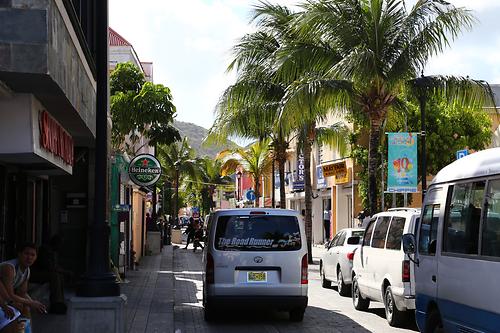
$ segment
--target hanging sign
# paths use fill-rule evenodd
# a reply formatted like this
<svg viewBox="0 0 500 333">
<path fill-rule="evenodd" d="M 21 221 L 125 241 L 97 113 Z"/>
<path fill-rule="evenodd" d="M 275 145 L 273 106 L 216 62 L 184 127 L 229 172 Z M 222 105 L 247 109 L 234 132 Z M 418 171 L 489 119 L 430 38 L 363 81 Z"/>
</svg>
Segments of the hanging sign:
<svg viewBox="0 0 500 333">
<path fill-rule="evenodd" d="M 387 191 L 393 193 L 413 193 L 417 192 L 418 173 L 417 152 L 417 133 L 388 133 L 388 168 Z"/>
<path fill-rule="evenodd" d="M 326 177 L 330 177 L 335 176 L 335 184 L 344 184 L 349 182 L 349 175 L 346 163 L 345 161 L 341 161 L 343 162 L 331 163 L 323 165 L 322 166 L 323 176 Z"/>
<path fill-rule="evenodd" d="M 327 188 L 327 181 L 323 174 L 323 172 L 322 167 L 318 165 L 316 168 L 316 171 L 317 189 L 323 189 Z"/>
<path fill-rule="evenodd" d="M 147 154 L 142 154 L 137 156 L 130 162 L 129 166 L 128 171 L 130 178 L 136 185 L 141 186 L 147 186 L 155 184 L 159 179 L 161 175 L 162 171 L 160 163 L 153 155 Z"/>
<path fill-rule="evenodd" d="M 305 172 L 304 159 L 304 155 L 301 151 L 300 153 L 297 157 L 297 171 L 295 180 L 293 182 L 293 190 L 296 191 L 303 191 L 305 187 Z"/>
</svg>

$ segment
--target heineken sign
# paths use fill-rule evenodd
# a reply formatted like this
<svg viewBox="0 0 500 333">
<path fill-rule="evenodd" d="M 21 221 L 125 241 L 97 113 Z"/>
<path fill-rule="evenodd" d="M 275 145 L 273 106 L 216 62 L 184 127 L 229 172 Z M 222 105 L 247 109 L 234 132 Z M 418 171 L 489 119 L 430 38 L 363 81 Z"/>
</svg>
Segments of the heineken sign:
<svg viewBox="0 0 500 333">
<path fill-rule="evenodd" d="M 130 179 L 137 185 L 142 186 L 147 186 L 155 184 L 159 179 L 161 175 L 162 171 L 160 163 L 153 155 L 146 154 L 142 154 L 137 156 L 130 162 L 128 171 Z"/>
</svg>

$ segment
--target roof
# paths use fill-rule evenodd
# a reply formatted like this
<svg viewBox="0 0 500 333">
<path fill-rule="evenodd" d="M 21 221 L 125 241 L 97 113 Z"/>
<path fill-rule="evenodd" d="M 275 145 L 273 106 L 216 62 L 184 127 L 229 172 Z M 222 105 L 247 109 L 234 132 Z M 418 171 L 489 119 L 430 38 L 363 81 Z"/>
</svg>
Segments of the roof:
<svg viewBox="0 0 500 333">
<path fill-rule="evenodd" d="M 433 180 L 432 184 L 442 183 L 457 180 L 496 174 L 500 174 L 500 147 L 480 151 L 464 157 L 450 164 L 439 171 Z"/>
<path fill-rule="evenodd" d="M 108 31 L 108 39 L 109 37 L 108 44 L 111 46 L 133 46 L 127 40 L 111 28 L 109 26 Z"/>
</svg>

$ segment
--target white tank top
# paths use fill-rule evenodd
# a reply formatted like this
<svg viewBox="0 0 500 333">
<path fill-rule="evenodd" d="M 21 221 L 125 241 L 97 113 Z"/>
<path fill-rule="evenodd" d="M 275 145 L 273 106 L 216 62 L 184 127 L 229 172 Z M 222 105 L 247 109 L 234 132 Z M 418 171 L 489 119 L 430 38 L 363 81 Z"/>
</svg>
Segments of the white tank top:
<svg viewBox="0 0 500 333">
<path fill-rule="evenodd" d="M 13 289 L 16 289 L 20 287 L 24 282 L 25 281 L 29 279 L 30 275 L 30 271 L 29 267 L 22 271 L 21 270 L 20 265 L 19 267 L 18 259 L 14 259 L 0 263 L 0 268 L 5 265 L 9 265 L 13 267 L 15 271 L 15 275 L 13 283 Z"/>
</svg>

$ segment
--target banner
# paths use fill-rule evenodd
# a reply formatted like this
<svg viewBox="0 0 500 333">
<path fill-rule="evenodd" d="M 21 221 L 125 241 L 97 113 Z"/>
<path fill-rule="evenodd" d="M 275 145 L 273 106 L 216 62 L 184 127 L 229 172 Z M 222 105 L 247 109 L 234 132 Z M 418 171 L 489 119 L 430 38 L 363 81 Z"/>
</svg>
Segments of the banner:
<svg viewBox="0 0 500 333">
<path fill-rule="evenodd" d="M 417 192 L 418 172 L 417 149 L 417 133 L 388 133 L 388 169 L 387 192 L 396 193 L 413 193 Z"/>
<path fill-rule="evenodd" d="M 335 176 L 335 183 L 336 185 L 348 183 L 349 181 L 349 173 L 347 167 L 346 161 L 340 161 L 342 162 L 331 163 L 322 165 L 322 170 L 324 178 L 325 177 L 330 177 Z"/>
<path fill-rule="evenodd" d="M 321 166 L 319 165 L 317 166 L 316 167 L 316 176 L 317 184 L 316 188 L 319 189 L 324 189 L 328 187 L 326 178 L 323 175 L 323 170 Z"/>
<path fill-rule="evenodd" d="M 304 153 L 300 152 L 297 157 L 297 167 L 296 176 L 293 182 L 293 190 L 296 191 L 303 191 L 305 187 L 305 174 L 304 157 Z"/>
</svg>

